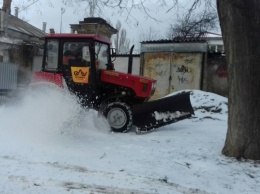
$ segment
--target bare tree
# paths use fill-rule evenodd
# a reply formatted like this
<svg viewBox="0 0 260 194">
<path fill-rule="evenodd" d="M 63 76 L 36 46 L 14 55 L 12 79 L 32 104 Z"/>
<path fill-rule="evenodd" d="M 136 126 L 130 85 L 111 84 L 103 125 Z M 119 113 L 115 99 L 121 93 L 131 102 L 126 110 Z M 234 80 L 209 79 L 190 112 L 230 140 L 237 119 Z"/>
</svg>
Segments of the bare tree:
<svg viewBox="0 0 260 194">
<path fill-rule="evenodd" d="M 116 53 L 118 53 L 119 47 L 119 35 L 121 28 L 121 23 L 118 19 L 116 26 L 116 28 L 118 32 L 115 36 L 114 34 L 114 44 L 116 51 Z"/>
<path fill-rule="evenodd" d="M 104 4 L 105 2 L 101 0 L 102 1 L 98 0 L 62 0 L 65 6 L 70 7 L 74 7 L 74 12 L 77 13 L 81 10 L 83 9 L 85 13 L 86 16 L 90 17 L 99 16 L 103 14 L 103 7 L 105 6 Z"/>
<path fill-rule="evenodd" d="M 95 5 L 94 1 L 92 0 L 93 1 L 89 1 L 89 15 L 90 17 L 94 17 L 95 13 L 96 6 Z"/>
<path fill-rule="evenodd" d="M 126 29 L 122 29 L 120 32 L 119 49 L 121 45 L 122 46 L 123 46 L 127 48 L 127 46 L 130 46 L 128 45 L 127 45 L 129 41 L 128 41 L 127 37 L 127 33 Z"/>
<path fill-rule="evenodd" d="M 62 1 L 66 6 L 73 7 L 74 5 L 75 11 L 76 12 L 77 12 L 79 8 L 84 9 L 86 14 L 87 14 L 91 6 L 95 8 L 95 12 L 99 15 L 102 16 L 103 13 L 104 15 L 104 9 L 107 8 L 112 8 L 116 13 L 124 15 L 125 20 L 128 21 L 129 19 L 134 20 L 136 25 L 139 25 L 139 19 L 132 15 L 132 11 L 135 10 L 139 10 L 143 13 L 144 13 L 150 18 L 157 21 L 158 19 L 155 18 L 149 9 L 145 4 L 150 3 L 150 0 L 135 1 L 121 0 L 62 0 Z M 166 2 L 168 1 L 164 0 L 158 0 L 156 3 L 158 8 L 159 7 L 166 7 L 168 6 Z M 173 0 L 173 2 L 178 2 L 178 0 Z M 51 0 L 46 0 L 49 1 Z"/>
<path fill-rule="evenodd" d="M 229 97 L 228 130 L 225 145 L 222 152 L 226 155 L 238 158 L 246 158 L 258 160 L 260 159 L 260 103 L 259 97 L 260 79 L 260 68 L 259 64 L 260 48 L 260 40 L 259 36 L 260 24 L 260 1 L 256 0 L 218 0 L 217 5 L 223 37 L 224 43 L 226 49 L 229 78 Z"/>
<path fill-rule="evenodd" d="M 114 44 L 116 51 L 117 55 L 120 51 L 120 47 L 124 47 L 126 49 L 126 53 L 129 49 L 130 45 L 130 41 L 127 37 L 127 32 L 123 27 L 122 29 L 122 25 L 120 21 L 118 19 L 116 26 L 116 30 L 117 28 L 118 32 L 114 37 Z"/>
<path fill-rule="evenodd" d="M 41 7 L 40 4 L 41 4 L 41 0 L 21 0 L 13 2 L 14 7 L 18 7 L 19 8 L 19 12 L 23 11 L 27 11 L 32 7 L 30 6 L 36 5 L 36 11 L 40 13 L 42 13 L 42 11 L 40 7 Z M 49 7 L 54 7 L 52 1 L 50 0 L 46 0 L 46 2 Z"/>
<path fill-rule="evenodd" d="M 203 32 L 211 30 L 216 29 L 218 22 L 218 17 L 216 12 L 202 12 L 204 13 L 195 14 L 191 14 L 193 13 L 182 15 L 181 17 L 177 18 L 177 20 L 174 24 L 170 25 L 170 29 L 169 27 L 167 38 L 172 39 L 176 37 L 184 38 L 196 36 L 200 36 Z"/>
</svg>

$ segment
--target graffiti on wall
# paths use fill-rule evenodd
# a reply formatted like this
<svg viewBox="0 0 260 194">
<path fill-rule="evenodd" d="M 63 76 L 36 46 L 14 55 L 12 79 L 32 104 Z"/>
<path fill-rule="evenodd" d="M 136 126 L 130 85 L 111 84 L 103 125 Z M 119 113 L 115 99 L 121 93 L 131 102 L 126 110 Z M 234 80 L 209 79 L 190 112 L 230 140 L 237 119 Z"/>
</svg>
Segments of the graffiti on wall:
<svg viewBox="0 0 260 194">
<path fill-rule="evenodd" d="M 155 64 L 155 66 L 151 69 L 159 76 L 165 76 L 167 72 L 165 68 L 164 69 L 164 64 L 162 64 L 158 63 L 160 64 Z"/>
<path fill-rule="evenodd" d="M 184 59 L 184 63 L 188 65 L 189 64 L 190 64 L 194 63 L 194 59 Z"/>
<path fill-rule="evenodd" d="M 191 83 L 190 76 L 191 78 L 192 69 L 190 67 L 183 65 L 179 65 L 175 64 L 172 66 L 175 70 L 173 71 L 178 74 L 175 75 L 177 75 L 177 79 L 179 84 L 189 84 Z"/>
<path fill-rule="evenodd" d="M 178 83 L 183 84 L 189 84 L 192 82 L 186 77 L 182 76 L 178 76 Z"/>
<path fill-rule="evenodd" d="M 154 59 L 152 62 L 152 64 L 148 63 L 146 67 L 147 73 L 148 74 L 153 77 L 153 76 L 160 77 L 166 76 L 167 74 L 168 73 L 166 67 L 165 69 L 165 65 L 164 61 L 159 58 L 158 59 Z"/>
<path fill-rule="evenodd" d="M 227 67 L 225 66 L 217 66 L 216 70 L 215 71 L 216 75 L 220 78 L 227 78 L 228 76 Z"/>
<path fill-rule="evenodd" d="M 181 67 L 177 67 L 177 68 L 176 72 L 179 73 L 186 74 L 184 73 L 189 73 L 190 69 L 189 71 L 189 68 L 183 65 Z"/>
</svg>

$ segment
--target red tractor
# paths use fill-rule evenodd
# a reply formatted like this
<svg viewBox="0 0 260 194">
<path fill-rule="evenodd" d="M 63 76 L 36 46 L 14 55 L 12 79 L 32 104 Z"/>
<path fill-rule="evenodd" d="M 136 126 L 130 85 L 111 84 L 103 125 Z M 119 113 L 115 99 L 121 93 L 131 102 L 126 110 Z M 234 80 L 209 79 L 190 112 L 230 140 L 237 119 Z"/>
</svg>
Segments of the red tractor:
<svg viewBox="0 0 260 194">
<path fill-rule="evenodd" d="M 50 34 L 45 37 L 45 42 L 42 67 L 41 71 L 34 74 L 32 82 L 50 82 L 67 89 L 78 97 L 79 102 L 86 108 L 93 108 L 106 118 L 112 130 L 116 132 L 126 132 L 134 125 L 138 132 L 146 132 L 152 129 L 190 117 L 194 113 L 189 98 L 190 94 L 187 92 L 153 101 L 147 102 L 153 94 L 156 88 L 156 81 L 152 79 L 140 76 L 132 75 L 131 70 L 132 65 L 130 56 L 129 61 L 129 73 L 124 73 L 115 71 L 111 59 L 111 55 L 110 42 L 108 38 L 99 35 L 83 34 Z"/>
</svg>

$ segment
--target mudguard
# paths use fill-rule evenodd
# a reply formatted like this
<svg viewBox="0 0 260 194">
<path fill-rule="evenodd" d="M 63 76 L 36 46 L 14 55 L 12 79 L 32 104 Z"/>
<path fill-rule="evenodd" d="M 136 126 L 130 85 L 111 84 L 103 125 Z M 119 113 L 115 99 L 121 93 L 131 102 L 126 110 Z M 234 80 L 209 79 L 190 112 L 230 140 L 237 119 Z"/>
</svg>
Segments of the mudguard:
<svg viewBox="0 0 260 194">
<path fill-rule="evenodd" d="M 182 92 L 175 95 L 163 98 L 153 101 L 142 104 L 135 105 L 133 108 L 133 125 L 135 125 L 137 129 L 137 132 L 147 132 L 153 129 L 166 125 L 185 119 L 191 117 L 194 113 L 190 100 L 190 92 Z"/>
</svg>

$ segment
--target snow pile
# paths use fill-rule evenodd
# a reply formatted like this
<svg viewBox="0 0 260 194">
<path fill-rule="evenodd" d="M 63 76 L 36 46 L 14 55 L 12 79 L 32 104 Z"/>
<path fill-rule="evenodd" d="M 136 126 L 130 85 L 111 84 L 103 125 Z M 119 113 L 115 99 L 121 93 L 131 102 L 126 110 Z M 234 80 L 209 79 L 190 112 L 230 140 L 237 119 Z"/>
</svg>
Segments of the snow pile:
<svg viewBox="0 0 260 194">
<path fill-rule="evenodd" d="M 195 116 L 191 117 L 193 121 L 201 121 L 205 119 L 220 120 L 224 121 L 226 119 L 228 111 L 228 101 L 225 97 L 215 94 L 198 90 L 183 90 L 171 94 L 167 96 L 177 95 L 179 93 L 186 92 L 190 92 L 190 100 L 195 113 Z M 169 115 L 163 115 L 158 114 L 157 118 L 159 119 L 157 120 L 163 119 Z"/>
<path fill-rule="evenodd" d="M 198 90 L 193 90 L 191 93 L 191 103 L 194 109 L 195 113 L 195 118 L 199 121 L 206 119 L 221 120 L 226 120 L 227 115 L 228 111 L 228 102 L 226 97 L 220 96 L 216 94 L 206 92 L 202 92 Z"/>
</svg>

